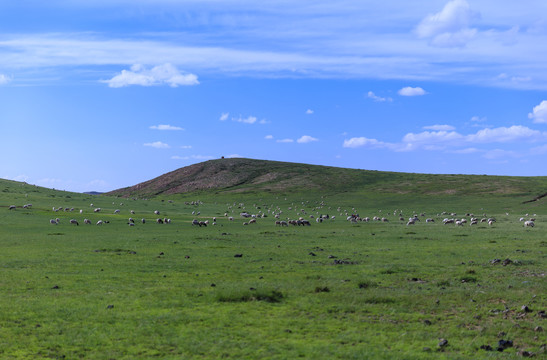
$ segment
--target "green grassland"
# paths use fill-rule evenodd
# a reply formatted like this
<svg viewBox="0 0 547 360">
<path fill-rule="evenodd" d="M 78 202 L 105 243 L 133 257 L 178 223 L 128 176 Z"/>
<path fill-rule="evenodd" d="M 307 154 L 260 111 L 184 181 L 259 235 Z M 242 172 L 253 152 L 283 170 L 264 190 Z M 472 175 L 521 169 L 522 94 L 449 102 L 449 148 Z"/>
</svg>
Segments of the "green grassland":
<svg viewBox="0 0 547 360">
<path fill-rule="evenodd" d="M 381 173 L 350 174 L 342 180 L 333 169 L 334 183 L 325 174 L 319 186 L 293 186 L 275 190 L 275 182 L 237 182 L 227 189 L 201 189 L 182 194 L 144 192 L 125 198 L 110 195 L 94 196 L 46 189 L 0 179 L 0 359 L 50 358 L 121 359 L 211 359 L 296 359 L 515 359 L 531 353 L 538 358 L 545 358 L 546 324 L 541 312 L 547 310 L 546 251 L 547 198 L 526 202 L 546 192 L 547 179 Z M 497 219 L 491 227 L 484 223 L 473 226 L 442 225 L 443 212 L 455 212 L 458 218 L 469 218 L 468 213 Z M 311 226 L 276 227 L 273 214 L 282 211 L 281 219 L 302 217 L 311 220 Z M 346 214 L 387 217 L 388 222 L 348 223 Z M 268 214 L 249 226 L 239 213 Z M 404 218 L 423 213 L 420 222 L 411 227 L 399 219 L 400 212 Z M 520 216 L 536 217 L 536 227 L 524 229 Z M 499 340 L 511 340 L 514 346 L 496 352 Z M 310 217 L 324 214 L 337 216 L 319 224 Z M 211 221 L 208 227 L 191 226 L 192 219 Z M 155 224 L 154 210 L 172 224 Z M 136 218 L 136 226 L 128 226 L 128 217 Z M 91 219 L 93 225 L 83 225 L 83 218 Z M 52 207 L 75 210 L 54 212 Z M 73 218 L 79 221 L 79 226 L 68 223 Z M 59 217 L 58 226 L 48 222 Z M 99 219 L 110 223 L 95 226 Z M 426 216 L 436 220 L 426 225 Z"/>
</svg>

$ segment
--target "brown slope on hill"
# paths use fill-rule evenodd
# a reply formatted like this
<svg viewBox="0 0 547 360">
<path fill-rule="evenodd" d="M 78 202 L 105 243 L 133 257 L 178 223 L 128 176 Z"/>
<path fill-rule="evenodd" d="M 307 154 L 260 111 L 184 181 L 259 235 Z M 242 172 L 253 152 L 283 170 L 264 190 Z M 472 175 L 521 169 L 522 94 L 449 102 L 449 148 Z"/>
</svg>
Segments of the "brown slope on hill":
<svg viewBox="0 0 547 360">
<path fill-rule="evenodd" d="M 148 181 L 129 187 L 110 192 L 109 195 L 127 196 L 142 195 L 150 196 L 164 194 L 175 194 L 193 192 L 203 190 L 243 191 L 258 188 L 265 190 L 280 190 L 298 187 L 319 188 L 308 172 L 310 167 L 317 168 L 321 166 L 317 166 L 271 161 L 236 158 L 211 160 L 175 170 Z"/>
</svg>

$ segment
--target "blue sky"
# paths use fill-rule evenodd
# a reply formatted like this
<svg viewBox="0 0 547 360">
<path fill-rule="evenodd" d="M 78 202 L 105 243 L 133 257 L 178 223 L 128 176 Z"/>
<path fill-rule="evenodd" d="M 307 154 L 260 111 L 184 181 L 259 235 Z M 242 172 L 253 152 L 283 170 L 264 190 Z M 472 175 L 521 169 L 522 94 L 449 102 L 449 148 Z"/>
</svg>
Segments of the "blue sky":
<svg viewBox="0 0 547 360">
<path fill-rule="evenodd" d="M 242 157 L 375 170 L 430 173 L 547 176 L 547 120 L 547 1 L 503 2 L 490 0 L 364 1 L 333 1 L 147 0 L 24 0 L 0 2 L 0 177 L 58 189 L 77 191 L 106 191 L 135 184 L 190 164 L 222 157 Z"/>
</svg>

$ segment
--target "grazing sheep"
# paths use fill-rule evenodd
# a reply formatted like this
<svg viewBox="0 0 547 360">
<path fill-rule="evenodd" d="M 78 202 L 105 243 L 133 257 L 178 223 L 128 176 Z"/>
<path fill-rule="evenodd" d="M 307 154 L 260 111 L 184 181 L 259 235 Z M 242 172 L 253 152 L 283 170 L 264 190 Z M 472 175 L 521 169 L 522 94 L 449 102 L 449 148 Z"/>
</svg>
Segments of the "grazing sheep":
<svg viewBox="0 0 547 360">
<path fill-rule="evenodd" d="M 104 221 L 100 220 L 98 221 L 97 221 L 96 225 L 101 225 L 104 223 L 102 222 Z"/>
<path fill-rule="evenodd" d="M 156 219 L 156 222 L 159 224 L 163 224 L 164 222 L 161 218 L 157 218 L 159 219 Z"/>
<path fill-rule="evenodd" d="M 90 220 L 86 218 L 85 220 L 84 218 L 84 224 L 91 224 L 91 221 Z"/>
<path fill-rule="evenodd" d="M 427 218 L 426 221 L 426 223 L 435 222 L 435 220 L 431 218 Z"/>
<path fill-rule="evenodd" d="M 134 219 L 130 217 L 128 220 L 129 223 L 134 223 Z"/>
<path fill-rule="evenodd" d="M 10 205 L 9 208 L 9 210 L 15 210 L 16 208 L 16 206 L 14 205 Z"/>
<path fill-rule="evenodd" d="M 524 227 L 534 227 L 535 225 L 536 224 L 532 221 L 525 221 L 524 223 Z"/>
<path fill-rule="evenodd" d="M 201 226 L 199 221 L 195 219 L 192 221 L 192 226 L 197 225 L 197 226 Z"/>
<path fill-rule="evenodd" d="M 141 221 L 144 225 L 146 222 L 145 218 L 142 218 Z"/>
<path fill-rule="evenodd" d="M 74 224 L 78 226 L 79 224 L 77 220 L 76 219 L 72 219 L 68 222 L 70 222 L 70 224 Z"/>
<path fill-rule="evenodd" d="M 154 213 L 155 215 L 159 215 L 161 213 L 157 210 L 155 210 Z"/>
<path fill-rule="evenodd" d="M 114 214 L 119 214 L 120 212 L 119 208 L 118 210 L 117 208 L 114 212 Z"/>
<path fill-rule="evenodd" d="M 50 219 L 50 224 L 58 225 L 57 224 L 59 223 L 55 220 L 57 219 Z"/>
<path fill-rule="evenodd" d="M 95 212 L 97 213 L 101 211 L 101 208 L 95 208 L 94 211 Z"/>
</svg>

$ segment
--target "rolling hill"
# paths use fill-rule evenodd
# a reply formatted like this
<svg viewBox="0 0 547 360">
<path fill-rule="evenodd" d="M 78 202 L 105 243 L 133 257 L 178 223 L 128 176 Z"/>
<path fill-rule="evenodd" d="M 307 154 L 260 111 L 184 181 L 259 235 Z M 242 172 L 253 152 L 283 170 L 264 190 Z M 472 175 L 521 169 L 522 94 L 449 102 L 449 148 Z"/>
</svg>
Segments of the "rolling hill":
<svg viewBox="0 0 547 360">
<path fill-rule="evenodd" d="M 547 177 L 528 177 L 469 175 L 440 175 L 388 172 L 352 169 L 284 162 L 238 158 L 212 160 L 184 167 L 139 184 L 110 192 L 108 195 L 127 197 L 168 195 L 194 193 L 214 193 L 221 194 L 263 192 L 276 193 L 298 193 L 302 192 L 333 193 L 347 192 L 352 193 L 404 194 L 443 195 L 483 195 L 514 196 L 521 197 L 524 202 L 542 198 L 547 191 Z"/>
</svg>

